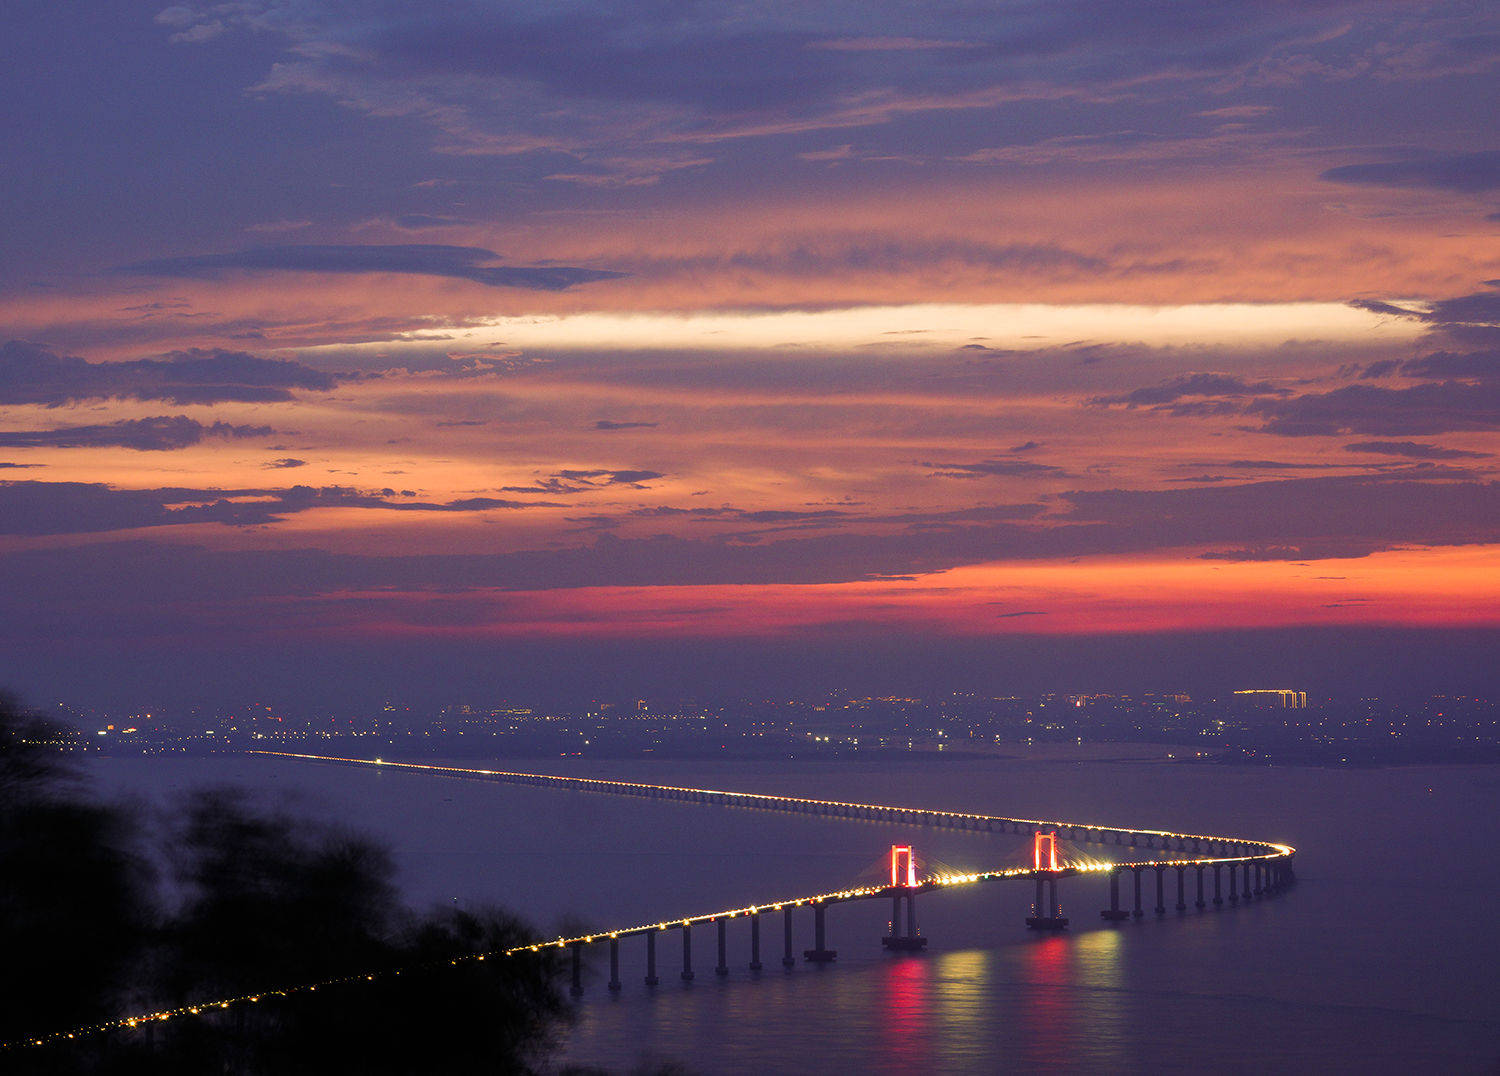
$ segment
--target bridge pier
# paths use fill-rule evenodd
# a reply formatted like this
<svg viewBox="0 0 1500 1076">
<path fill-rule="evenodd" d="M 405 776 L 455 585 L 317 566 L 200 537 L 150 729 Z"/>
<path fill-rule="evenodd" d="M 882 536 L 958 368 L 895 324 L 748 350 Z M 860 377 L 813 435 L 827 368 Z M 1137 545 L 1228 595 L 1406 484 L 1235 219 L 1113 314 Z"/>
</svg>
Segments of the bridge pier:
<svg viewBox="0 0 1500 1076">
<path fill-rule="evenodd" d="M 1222 905 L 1223 901 L 1221 893 L 1221 872 L 1222 864 L 1218 863 L 1213 863 L 1214 877 L 1214 891 L 1213 904 L 1217 906 Z"/>
<path fill-rule="evenodd" d="M 581 954 L 583 942 L 574 942 L 571 946 L 571 972 L 570 995 L 576 998 L 583 994 L 582 977 L 582 961 Z"/>
<path fill-rule="evenodd" d="M 757 972 L 763 969 L 760 957 L 760 938 L 761 914 L 758 910 L 751 913 L 751 959 L 748 969 Z"/>
<path fill-rule="evenodd" d="M 883 947 L 891 951 L 922 951 L 927 944 L 928 939 L 918 934 L 915 912 L 915 893 L 908 889 L 892 888 L 892 916 L 890 925 L 891 933 L 881 939 Z M 906 902 L 906 932 L 902 934 L 901 907 L 903 898 Z"/>
<path fill-rule="evenodd" d="M 1110 908 L 1101 912 L 1101 918 L 1114 922 L 1129 918 L 1129 913 L 1120 908 L 1120 897 L 1119 886 L 1120 870 L 1116 868 L 1110 872 Z"/>
<path fill-rule="evenodd" d="M 1038 872 L 1037 882 L 1035 914 L 1024 921 L 1029 929 L 1057 931 L 1066 928 L 1069 922 L 1068 918 L 1061 915 L 1061 911 L 1057 899 L 1057 876 L 1053 874 L 1046 876 L 1047 896 L 1046 905 L 1042 901 L 1044 876 Z"/>
<path fill-rule="evenodd" d="M 1166 910 L 1164 899 L 1164 872 L 1165 868 L 1161 866 L 1154 867 L 1156 890 L 1156 900 L 1155 913 L 1159 916 L 1164 914 Z"/>
<path fill-rule="evenodd" d="M 610 942 L 610 979 L 608 985 L 608 989 L 613 992 L 618 992 L 623 988 L 619 976 L 619 941 L 618 937 L 611 937 Z"/>
<path fill-rule="evenodd" d="M 796 964 L 793 955 L 793 929 L 792 906 L 788 905 L 784 910 L 784 949 L 783 966 L 789 970 Z"/>
<path fill-rule="evenodd" d="M 647 954 L 647 972 L 644 980 L 646 986 L 653 987 L 659 984 L 656 965 L 656 936 L 658 932 L 655 928 L 646 930 Z"/>
<path fill-rule="evenodd" d="M 1264 864 L 1257 862 L 1255 865 L 1255 872 L 1254 895 L 1259 898 L 1264 892 Z"/>
<path fill-rule="evenodd" d="M 1231 862 L 1229 865 L 1229 901 L 1232 903 L 1237 903 L 1239 899 L 1237 884 L 1237 863 Z"/>
<path fill-rule="evenodd" d="M 1181 866 L 1176 866 L 1177 878 L 1177 895 L 1176 910 L 1180 913 L 1185 911 L 1187 906 L 1185 899 L 1185 867 Z"/>
<path fill-rule="evenodd" d="M 1204 865 L 1200 864 L 1195 866 L 1196 874 L 1196 894 L 1195 907 L 1201 910 L 1206 906 L 1204 895 Z"/>
<path fill-rule="evenodd" d="M 830 963 L 836 959 L 837 952 L 826 947 L 825 915 L 826 909 L 826 902 L 819 902 L 814 905 L 815 925 L 815 943 L 812 949 L 804 950 L 803 956 L 805 961 L 813 963 Z"/>
<path fill-rule="evenodd" d="M 682 942 L 682 957 L 683 965 L 681 975 L 682 981 L 690 981 L 694 979 L 691 955 L 692 929 L 690 924 L 684 922 L 681 928 Z"/>
<path fill-rule="evenodd" d="M 1134 899 L 1134 905 L 1132 913 L 1133 918 L 1141 918 L 1144 914 L 1142 906 L 1141 873 L 1140 867 L 1132 867 Z"/>
<path fill-rule="evenodd" d="M 717 964 L 715 968 L 715 975 L 722 977 L 726 976 L 730 973 L 727 964 L 727 921 L 721 918 L 717 920 Z"/>
</svg>

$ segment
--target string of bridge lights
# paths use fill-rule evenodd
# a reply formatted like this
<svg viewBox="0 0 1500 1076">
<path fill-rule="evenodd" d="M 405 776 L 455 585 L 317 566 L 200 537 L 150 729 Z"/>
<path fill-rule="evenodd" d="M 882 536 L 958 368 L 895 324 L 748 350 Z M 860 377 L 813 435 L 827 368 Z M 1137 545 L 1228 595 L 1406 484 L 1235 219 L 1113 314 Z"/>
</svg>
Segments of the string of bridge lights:
<svg viewBox="0 0 1500 1076">
<path fill-rule="evenodd" d="M 383 759 L 355 759 L 346 757 L 259 750 L 248 750 L 243 754 L 299 760 L 337 763 L 493 779 L 554 783 L 558 786 L 621 794 L 668 792 L 717 797 L 732 805 L 766 804 L 772 809 L 787 804 L 922 815 L 932 818 L 973 822 L 999 822 L 1030 827 L 1119 832 L 1140 836 L 1239 844 L 1274 850 L 1261 857 L 1244 855 L 1223 858 L 1221 862 L 1241 862 L 1253 858 L 1277 858 L 1293 854 L 1291 846 L 1258 840 L 1138 828 L 1124 829 L 1117 827 L 1052 820 L 1031 819 L 833 800 L 601 779 L 388 761 Z"/>
<path fill-rule="evenodd" d="M 967 873 L 947 872 L 923 876 L 914 888 L 921 892 L 1010 878 L 1107 872 L 1120 868 L 1134 869 L 1200 866 L 1273 860 L 1290 857 L 1296 849 L 1278 843 L 1140 829 L 1120 830 L 1110 827 L 837 801 L 571 777 L 278 752 L 254 751 L 246 753 L 282 758 L 376 766 L 475 777 L 554 782 L 563 787 L 581 787 L 597 791 L 664 792 L 722 797 L 734 804 L 790 804 L 917 814 L 926 817 L 1098 831 L 1107 830 L 1156 837 L 1248 845 L 1267 850 L 1256 854 L 1119 862 L 1104 860 L 1069 861 L 1057 869 L 1015 868 Z M 892 892 L 892 886 L 858 887 L 704 914 L 499 949 L 387 971 L 354 974 L 170 1008 L 0 1043 L 0 1050 L 45 1046 L 105 1033 L 145 1027 L 193 1016 L 211 1015 L 239 1005 L 302 995 L 331 987 L 389 979 L 407 972 L 455 967 L 494 958 L 536 954 L 609 940 L 801 907 L 871 898 Z"/>
</svg>

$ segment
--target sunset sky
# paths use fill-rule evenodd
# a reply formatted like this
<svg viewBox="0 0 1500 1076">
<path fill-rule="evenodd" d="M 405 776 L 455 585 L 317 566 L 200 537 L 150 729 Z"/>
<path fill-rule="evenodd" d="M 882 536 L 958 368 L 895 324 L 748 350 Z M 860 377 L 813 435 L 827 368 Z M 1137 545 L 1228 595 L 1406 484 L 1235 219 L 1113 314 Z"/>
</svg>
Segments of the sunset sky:
<svg viewBox="0 0 1500 1076">
<path fill-rule="evenodd" d="M 0 15 L 0 682 L 38 700 L 486 698 L 829 688 L 850 691 L 1499 689 L 1500 594 L 1500 15 L 1491 3 L 1411 0 L 995 0 L 985 3 L 519 3 L 260 0 L 186 4 L 12 0 Z"/>
</svg>

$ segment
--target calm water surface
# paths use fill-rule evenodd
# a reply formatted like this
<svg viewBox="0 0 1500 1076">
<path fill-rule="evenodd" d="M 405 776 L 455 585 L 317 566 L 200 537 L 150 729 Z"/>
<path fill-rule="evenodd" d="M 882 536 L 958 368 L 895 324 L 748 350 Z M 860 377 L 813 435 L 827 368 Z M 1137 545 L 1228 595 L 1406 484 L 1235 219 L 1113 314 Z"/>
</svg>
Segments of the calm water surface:
<svg viewBox="0 0 1500 1076">
<path fill-rule="evenodd" d="M 890 909 L 882 901 L 836 906 L 827 913 L 836 966 L 780 968 L 780 922 L 763 922 L 763 973 L 749 973 L 747 924 L 730 928 L 730 977 L 716 978 L 713 930 L 695 930 L 696 980 L 683 984 L 678 937 L 659 938 L 660 988 L 644 988 L 644 942 L 622 944 L 623 993 L 610 997 L 596 960 L 565 1059 L 625 1069 L 642 1060 L 675 1060 L 703 1073 L 800 1073 L 831 1067 L 876 1073 L 1062 1070 L 1493 1072 L 1500 1063 L 1500 866 L 1500 767 L 1448 767 L 1341 770 L 1199 766 L 1154 759 L 1087 760 L 1057 755 L 974 761 L 916 759 L 891 763 L 502 762 L 494 767 L 1258 837 L 1297 845 L 1299 885 L 1287 894 L 1238 907 L 1104 927 L 1107 880 L 1064 880 L 1059 893 L 1074 926 L 1066 936 L 1033 937 L 1022 926 L 1033 894 L 1026 883 L 995 883 L 924 896 L 918 912 L 929 953 L 892 958 L 878 948 Z M 890 844 L 911 842 L 928 861 L 968 869 L 1015 861 L 1029 849 L 1023 838 L 813 819 L 265 759 L 228 757 L 209 759 L 107 759 L 94 764 L 106 790 L 157 801 L 204 783 L 255 787 L 297 811 L 380 834 L 396 848 L 402 887 L 415 904 L 499 902 L 519 910 L 544 931 L 624 926 L 841 887 L 877 877 Z M 797 918 L 796 951 L 811 945 L 811 913 Z"/>
</svg>

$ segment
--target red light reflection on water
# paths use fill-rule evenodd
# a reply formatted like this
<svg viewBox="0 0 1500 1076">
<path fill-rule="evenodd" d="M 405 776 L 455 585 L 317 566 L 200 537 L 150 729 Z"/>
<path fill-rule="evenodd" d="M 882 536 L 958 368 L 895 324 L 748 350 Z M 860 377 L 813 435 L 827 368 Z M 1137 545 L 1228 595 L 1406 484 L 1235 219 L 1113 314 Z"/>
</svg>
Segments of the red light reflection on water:
<svg viewBox="0 0 1500 1076">
<path fill-rule="evenodd" d="M 932 974 L 928 960 L 919 956 L 894 957 L 882 979 L 884 990 L 880 999 L 883 1018 L 878 1022 L 881 1029 L 882 1053 L 887 1063 L 883 1068 L 890 1071 L 919 1071 L 931 1057 L 932 1009 Z"/>
<path fill-rule="evenodd" d="M 1020 1025 L 1028 1036 L 1023 1048 L 1027 1062 L 1042 1065 L 1056 1065 L 1068 1057 L 1074 1013 L 1070 998 L 1072 979 L 1070 939 L 1058 934 L 1037 938 L 1026 950 L 1025 965 L 1027 985 L 1023 992 Z"/>
</svg>

